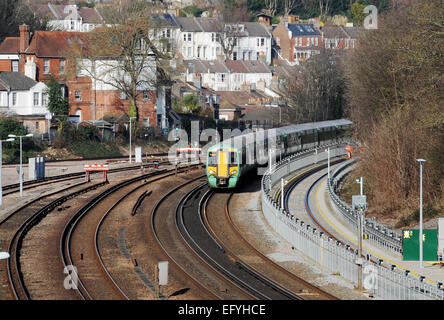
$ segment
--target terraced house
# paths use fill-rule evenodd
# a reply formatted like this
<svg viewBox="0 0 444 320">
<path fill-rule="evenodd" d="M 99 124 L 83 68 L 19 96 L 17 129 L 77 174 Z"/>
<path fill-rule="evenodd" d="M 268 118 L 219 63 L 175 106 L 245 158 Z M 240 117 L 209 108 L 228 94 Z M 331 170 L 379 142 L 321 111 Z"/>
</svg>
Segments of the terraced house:
<svg viewBox="0 0 444 320">
<path fill-rule="evenodd" d="M 320 50 L 323 46 L 322 34 L 316 29 L 314 28 L 313 24 L 293 24 L 283 21 L 273 30 L 273 38 L 278 48 L 277 50 L 282 60 L 286 60 L 291 63 L 297 63 L 309 59 L 312 55 L 320 53 Z"/>
<path fill-rule="evenodd" d="M 177 17 L 181 27 L 179 37 L 177 40 L 177 46 L 182 55 L 185 60 L 199 59 L 204 60 L 216 60 L 220 54 L 231 60 L 258 60 L 263 57 L 267 64 L 271 64 L 271 34 L 263 23 L 250 22 L 232 23 L 223 23 L 219 19 L 203 17 L 199 18 L 193 17 Z"/>
<path fill-rule="evenodd" d="M 31 36 L 28 25 L 21 25 L 20 30 L 20 37 L 5 39 L 0 48 L 0 71 L 16 71 L 38 82 L 48 82 L 52 76 L 61 84 L 63 93 L 68 99 L 70 107 L 70 114 L 78 115 L 81 120 L 97 120 L 108 114 L 121 115 L 128 112 L 129 104 L 128 97 L 114 87 L 106 83 L 107 79 L 113 77 L 110 72 L 103 71 L 107 68 L 113 69 L 109 63 L 114 57 L 107 57 L 107 63 L 93 57 L 86 57 L 82 60 L 82 64 L 104 74 L 103 81 L 92 76 L 93 73 L 81 68 L 78 60 L 72 57 L 70 52 L 77 46 L 88 46 L 88 34 L 83 32 L 57 31 L 36 31 Z M 156 88 L 149 86 L 137 88 L 139 92 L 137 103 L 139 110 L 139 119 L 146 126 L 156 126 L 156 107 L 157 93 Z M 148 63 L 152 76 L 156 77 L 156 65 L 153 57 Z M 116 68 L 114 76 L 125 77 L 125 74 L 120 74 Z M 115 60 L 114 65 L 119 63 Z"/>
</svg>

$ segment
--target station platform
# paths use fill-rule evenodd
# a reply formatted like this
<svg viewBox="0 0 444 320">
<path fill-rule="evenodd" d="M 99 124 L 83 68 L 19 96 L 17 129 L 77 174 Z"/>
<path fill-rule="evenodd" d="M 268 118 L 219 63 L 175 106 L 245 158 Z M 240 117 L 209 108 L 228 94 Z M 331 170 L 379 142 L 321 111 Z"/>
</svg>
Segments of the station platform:
<svg viewBox="0 0 444 320">
<path fill-rule="evenodd" d="M 289 197 L 288 206 L 290 212 L 308 224 L 315 225 L 314 218 L 325 229 L 336 238 L 349 245 L 353 248 L 357 248 L 358 244 L 357 237 L 357 230 L 353 230 L 352 226 L 343 220 L 341 214 L 335 210 L 330 200 L 326 185 L 327 181 L 326 174 L 328 170 L 323 170 L 306 179 L 295 188 Z M 419 261 L 404 261 L 402 255 L 384 248 L 369 240 L 363 240 L 363 255 L 370 254 L 383 260 L 382 265 L 389 267 L 394 264 L 401 271 L 409 270 L 410 274 L 418 277 L 423 276 L 425 277 L 424 281 L 435 286 L 439 282 L 444 283 L 444 265 L 437 261 L 423 261 L 423 268 L 420 268 Z M 310 217 L 305 209 L 305 198 L 307 191 L 314 182 L 320 179 L 313 187 L 309 195 L 309 205 L 314 219 Z M 285 178 L 288 180 L 299 173 L 295 172 Z M 331 173 L 335 168 L 337 166 L 332 166 Z"/>
</svg>

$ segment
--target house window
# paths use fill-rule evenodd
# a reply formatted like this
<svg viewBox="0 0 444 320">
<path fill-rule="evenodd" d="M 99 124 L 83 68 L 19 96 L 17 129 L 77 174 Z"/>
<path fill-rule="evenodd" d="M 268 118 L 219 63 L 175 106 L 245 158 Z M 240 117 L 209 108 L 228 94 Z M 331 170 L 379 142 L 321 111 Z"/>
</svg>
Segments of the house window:
<svg viewBox="0 0 444 320">
<path fill-rule="evenodd" d="M 12 94 L 12 105 L 15 106 L 17 102 L 17 94 L 18 93 L 14 92 Z"/>
<path fill-rule="evenodd" d="M 226 75 L 222 73 L 222 74 L 217 75 L 219 76 L 219 82 L 225 82 Z"/>
<path fill-rule="evenodd" d="M 50 60 L 44 60 L 43 63 L 43 74 L 49 74 L 50 70 Z"/>
<path fill-rule="evenodd" d="M 19 72 L 19 61 L 15 60 L 13 60 L 12 63 L 12 72 Z"/>
<path fill-rule="evenodd" d="M 120 99 L 122 100 L 126 100 L 127 98 L 126 94 L 124 92 L 120 92 Z"/>
<path fill-rule="evenodd" d="M 147 101 L 148 99 L 149 101 L 149 92 L 148 91 L 144 91 L 143 94 L 143 100 Z"/>
<path fill-rule="evenodd" d="M 48 102 L 48 94 L 46 93 L 42 93 L 42 106 L 46 106 Z"/>
<path fill-rule="evenodd" d="M 216 39 L 215 33 L 212 33 L 211 38 L 212 38 L 212 42 L 215 42 L 215 37 Z"/>
<path fill-rule="evenodd" d="M 33 104 L 34 106 L 38 106 L 39 102 L 39 94 L 40 93 L 37 92 L 33 93 Z"/>
<path fill-rule="evenodd" d="M 188 33 L 188 41 L 191 41 L 191 33 Z"/>
<path fill-rule="evenodd" d="M 70 23 L 70 30 L 74 30 L 74 22 L 71 18 Z"/>
<path fill-rule="evenodd" d="M 279 47 L 280 45 L 280 37 L 276 37 L 276 42 Z"/>
<path fill-rule="evenodd" d="M 80 90 L 76 90 L 75 93 L 75 99 L 76 101 L 80 101 L 82 100 L 81 96 L 81 92 Z"/>
<path fill-rule="evenodd" d="M 233 52 L 233 60 L 237 60 L 237 52 Z"/>
<path fill-rule="evenodd" d="M 35 129 L 39 129 L 39 123 L 37 120 L 35 123 Z"/>
<path fill-rule="evenodd" d="M 60 74 L 64 74 L 65 72 L 65 62 L 66 64 L 65 60 L 60 60 L 59 68 L 59 72 Z"/>
<path fill-rule="evenodd" d="M 265 38 L 261 38 L 261 46 L 263 47 L 265 44 Z"/>
<path fill-rule="evenodd" d="M 171 32 L 169 28 L 168 30 L 167 28 L 166 33 L 167 38 L 170 38 L 171 36 Z"/>
<path fill-rule="evenodd" d="M 187 41 L 187 34 L 184 33 L 183 36 L 183 40 L 186 41 Z"/>
</svg>

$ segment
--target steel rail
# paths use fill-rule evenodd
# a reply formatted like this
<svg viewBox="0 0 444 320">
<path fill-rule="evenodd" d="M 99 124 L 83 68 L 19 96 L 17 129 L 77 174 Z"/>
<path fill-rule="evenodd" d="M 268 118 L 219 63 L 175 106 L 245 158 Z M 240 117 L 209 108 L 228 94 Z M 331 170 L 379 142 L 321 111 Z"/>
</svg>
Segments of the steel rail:
<svg viewBox="0 0 444 320">
<path fill-rule="evenodd" d="M 178 229 L 184 242 L 189 248 L 195 256 L 199 257 L 201 260 L 218 274 L 222 275 L 225 280 L 234 285 L 250 296 L 256 299 L 265 299 L 269 300 L 270 298 L 264 295 L 234 275 L 228 270 L 221 266 L 218 262 L 208 255 L 208 253 L 200 247 L 190 234 L 184 224 L 183 213 L 184 204 L 199 190 L 206 186 L 209 182 L 205 182 L 193 189 L 181 199 L 176 208 L 176 226 Z M 212 190 L 208 190 L 204 195 L 199 202 L 198 211 L 198 215 L 201 216 L 200 211 L 202 201 L 204 197 Z M 192 247 L 190 240 L 199 251 Z M 214 242 L 220 249 L 221 247 L 215 240 Z M 189 240 L 185 239 L 185 234 Z M 207 232 L 210 237 L 212 236 Z M 246 291 L 247 288 L 250 292 Z M 253 295 L 250 293 L 253 292 Z"/>
<path fill-rule="evenodd" d="M 152 211 L 151 218 L 151 226 L 152 232 L 159 246 L 162 250 L 175 265 L 187 275 L 198 286 L 210 293 L 218 299 L 222 300 L 222 297 L 212 292 L 201 284 L 198 279 L 197 279 L 188 272 L 180 264 L 168 251 L 162 243 L 157 233 L 154 221 L 156 213 L 158 212 L 158 209 L 163 202 L 174 193 L 185 186 L 206 176 L 206 174 L 188 181 L 180 185 L 173 188 L 166 194 L 162 198 L 158 200 Z"/>
<path fill-rule="evenodd" d="M 168 174 L 164 175 L 155 179 L 150 180 L 132 189 L 127 193 L 123 196 L 108 209 L 102 217 L 97 225 L 94 237 L 94 241 L 96 256 L 99 261 L 102 270 L 109 279 L 120 293 L 126 300 L 131 300 L 128 296 L 120 287 L 114 279 L 106 267 L 100 252 L 98 240 L 100 229 L 102 227 L 103 223 L 111 211 L 125 199 L 130 195 L 141 188 L 146 186 L 152 183 L 166 178 L 175 174 L 173 172 Z M 141 204 L 143 199 L 146 194 L 146 190 L 142 195 L 144 197 L 139 197 L 133 209 L 134 213 Z M 152 177 L 156 176 L 161 174 L 154 174 Z"/>
<path fill-rule="evenodd" d="M 164 169 L 153 173 L 151 173 L 127 180 L 116 185 L 108 189 L 103 193 L 96 197 L 78 211 L 68 222 L 63 230 L 60 242 L 60 250 L 64 266 L 73 265 L 73 263 L 70 249 L 72 237 L 74 231 L 81 220 L 91 209 L 110 195 L 120 189 L 127 186 L 142 180 L 166 173 L 175 171 L 175 169 L 168 170 Z M 100 256 L 100 252 L 98 246 L 98 232 L 103 221 L 111 210 L 109 210 L 102 218 L 96 228 L 94 244 L 96 252 L 96 258 L 98 258 L 101 269 L 116 291 L 120 295 L 125 299 L 129 299 L 128 297 L 118 285 L 105 266 Z M 93 300 L 93 298 L 82 281 L 79 275 L 76 275 L 77 280 L 81 287 L 76 290 L 83 300 Z M 191 167 L 199 166 L 199 164 L 191 164 L 187 167 L 183 167 L 179 169 L 187 170 Z M 153 181 L 148 181 L 128 193 L 130 193 Z M 128 195 L 127 194 L 114 204 L 113 208 Z M 175 174 L 173 172 L 167 176 Z"/>
<path fill-rule="evenodd" d="M 24 299 L 29 300 L 30 296 L 28 291 L 24 283 L 23 275 L 21 271 L 19 259 L 20 259 L 20 254 L 19 252 L 21 248 L 23 240 L 28 231 L 49 213 L 61 204 L 73 197 L 104 185 L 106 182 L 95 184 L 61 197 L 49 203 L 26 219 L 15 232 L 9 242 L 8 251 L 11 255 L 11 259 L 7 259 L 7 264 L 8 282 L 10 290 L 17 301 L 21 299 L 19 291 L 20 290 Z M 81 183 L 69 187 L 52 194 L 60 193 L 86 183 Z M 18 284 L 15 283 L 13 272 L 15 272 L 17 276 Z M 11 261 L 15 262 L 12 265 Z M 40 199 L 36 199 L 37 202 Z M 14 264 L 14 271 L 13 270 L 13 266 Z"/>
<path fill-rule="evenodd" d="M 240 231 L 236 226 L 233 221 L 230 214 L 229 205 L 233 195 L 233 192 L 228 198 L 225 205 L 225 216 L 231 228 L 236 235 L 241 239 L 243 243 L 256 253 L 257 255 L 277 269 L 282 272 L 299 282 L 320 294 L 326 297 L 331 300 L 338 300 L 338 298 L 331 294 L 308 282 L 296 275 L 269 258 L 254 246 L 244 237 Z"/>
</svg>

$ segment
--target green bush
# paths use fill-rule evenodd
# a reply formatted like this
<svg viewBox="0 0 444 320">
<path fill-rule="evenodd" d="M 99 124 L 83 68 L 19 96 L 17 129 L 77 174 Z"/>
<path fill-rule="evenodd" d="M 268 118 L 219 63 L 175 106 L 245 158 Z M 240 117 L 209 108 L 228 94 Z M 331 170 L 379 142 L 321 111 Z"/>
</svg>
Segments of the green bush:
<svg viewBox="0 0 444 320">
<path fill-rule="evenodd" d="M 121 154 L 118 147 L 114 144 L 110 144 L 102 143 L 97 141 L 89 140 L 79 141 L 71 145 L 70 148 L 73 153 L 77 155 L 85 158 L 104 157 L 109 157 L 120 156 Z"/>
</svg>

